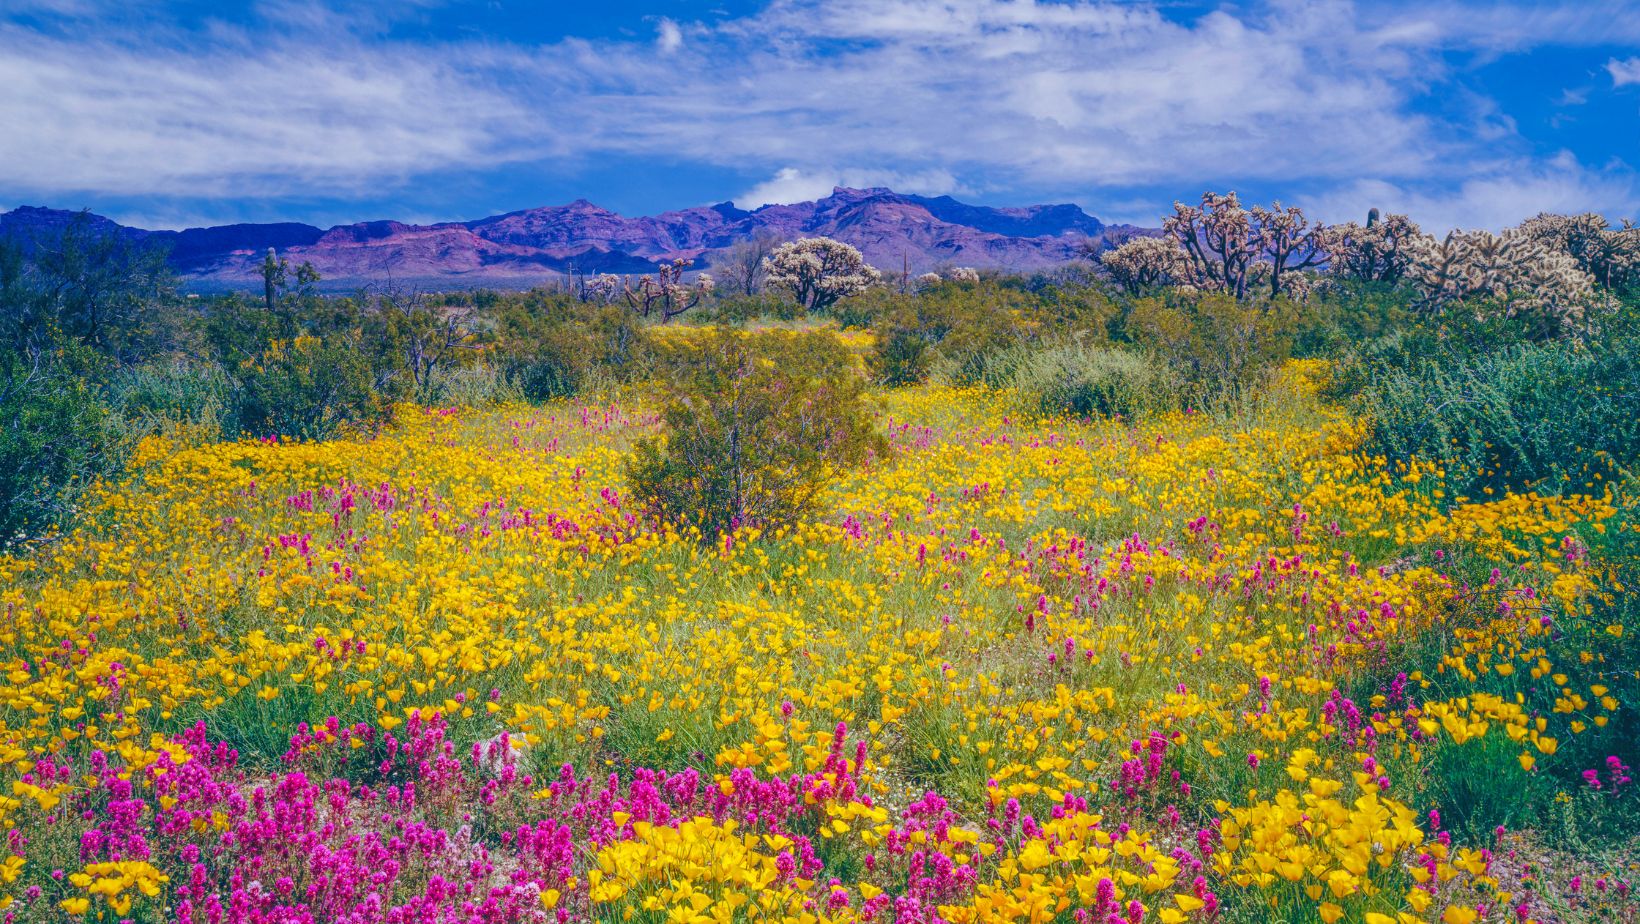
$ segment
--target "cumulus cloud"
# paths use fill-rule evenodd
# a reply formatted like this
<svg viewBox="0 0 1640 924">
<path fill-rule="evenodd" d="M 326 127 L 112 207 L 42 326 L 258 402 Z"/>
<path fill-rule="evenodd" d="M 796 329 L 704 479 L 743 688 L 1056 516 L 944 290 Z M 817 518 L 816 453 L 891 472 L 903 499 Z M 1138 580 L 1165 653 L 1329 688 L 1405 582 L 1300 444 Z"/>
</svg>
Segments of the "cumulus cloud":
<svg viewBox="0 0 1640 924">
<path fill-rule="evenodd" d="M 946 171 L 938 169 L 909 173 L 875 170 L 850 169 L 838 170 L 825 168 L 810 170 L 793 167 L 779 169 L 774 176 L 757 184 L 732 200 L 739 208 L 752 209 L 771 204 L 787 204 L 812 200 L 829 195 L 837 187 L 864 188 L 882 186 L 904 193 L 935 196 L 963 192 L 962 188 L 953 175 Z"/>
<path fill-rule="evenodd" d="M 674 52 L 682 46 L 683 42 L 682 30 L 676 22 L 669 18 L 661 18 L 657 26 L 656 46 L 664 53 Z"/>
<path fill-rule="evenodd" d="M 0 134 L 0 182 L 14 188 L 45 191 L 235 196 L 358 188 L 411 174 L 467 163 L 492 163 L 522 156 L 526 149 L 513 127 L 530 115 L 522 103 L 487 82 L 484 74 L 447 57 L 417 62 L 398 50 L 342 39 L 315 46 L 280 37 L 263 43 L 241 34 L 223 33 L 210 46 L 130 45 L 115 39 L 43 34 L 15 26 L 0 26 L 0 123 L 12 128 Z"/>
<path fill-rule="evenodd" d="M 1323 194 L 1307 198 L 1304 203 L 1319 217 L 1327 221 L 1363 220 L 1369 208 L 1408 214 L 1430 231 L 1439 233 L 1453 229 L 1484 229 L 1496 231 L 1541 212 L 1574 213 L 1597 212 L 1616 219 L 1640 212 L 1640 186 L 1632 172 L 1613 168 L 1601 169 L 1585 166 L 1572 153 L 1563 151 L 1545 162 L 1515 161 L 1484 165 L 1477 173 L 1450 186 L 1416 181 L 1359 180 Z"/>
<path fill-rule="evenodd" d="M 653 19 L 653 37 L 563 40 L 540 46 L 468 38 L 406 39 L 377 23 L 351 28 L 339 10 L 292 0 L 260 24 L 178 33 L 100 30 L 93 18 L 56 31 L 0 20 L 0 124 L 29 128 L 0 135 L 0 194 L 77 191 L 233 197 L 389 187 L 412 177 L 522 163 L 568 168 L 612 155 L 697 164 L 768 178 L 736 197 L 743 205 L 811 198 L 837 185 L 885 185 L 918 192 L 1045 190 L 1132 203 L 1137 189 L 1166 189 L 1157 206 L 1204 187 L 1253 182 L 1280 189 L 1395 190 L 1436 214 L 1483 217 L 1508 187 L 1547 199 L 1552 189 L 1568 190 L 1567 169 L 1536 160 L 1507 111 L 1454 77 L 1452 53 L 1499 54 L 1540 43 L 1640 40 L 1640 17 L 1620 16 L 1619 0 L 1560 5 L 1450 2 L 1419 6 L 1348 0 L 1268 0 L 1186 16 L 1170 5 L 1089 0 L 773 0 L 757 13 L 704 23 Z M 1615 84 L 1640 82 L 1640 59 L 1607 64 Z M 1591 193 L 1627 180 L 1614 169 L 1581 173 Z"/>
<path fill-rule="evenodd" d="M 1614 86 L 1620 87 L 1630 84 L 1640 84 L 1640 55 L 1623 60 L 1613 58 L 1608 61 L 1606 68 L 1612 78 Z"/>
</svg>

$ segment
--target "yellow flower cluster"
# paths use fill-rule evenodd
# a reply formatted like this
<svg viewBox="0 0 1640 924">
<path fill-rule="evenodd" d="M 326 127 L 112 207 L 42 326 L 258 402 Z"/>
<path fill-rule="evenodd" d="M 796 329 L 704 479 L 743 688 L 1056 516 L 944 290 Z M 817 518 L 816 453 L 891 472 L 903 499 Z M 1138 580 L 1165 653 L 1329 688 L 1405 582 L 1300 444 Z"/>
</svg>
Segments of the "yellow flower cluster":
<svg viewBox="0 0 1640 924">
<path fill-rule="evenodd" d="M 1502 731 L 1526 773 L 1563 738 L 1629 707 L 1600 686 L 1561 680 L 1537 626 L 1543 606 L 1580 608 L 1604 589 L 1595 566 L 1560 553 L 1570 537 L 1601 532 L 1615 512 L 1609 495 L 1562 500 L 1523 495 L 1448 507 L 1434 470 L 1396 470 L 1360 454 L 1363 426 L 1315 397 L 1310 368 L 1274 397 L 1233 417 L 1178 413 L 1146 424 L 1015 420 L 1000 396 L 930 386 L 887 395 L 881 423 L 897 449 L 894 464 L 846 474 L 824 494 L 822 514 L 792 530 L 714 542 L 650 528 L 621 491 L 625 448 L 655 425 L 642 406 L 513 407 L 457 414 L 409 409 L 380 437 L 315 444 L 145 444 L 129 476 L 96 496 L 84 526 L 34 558 L 1 558 L 0 769 L 11 781 L 0 807 L 6 829 L 42 823 L 60 795 L 21 778 L 43 756 L 105 750 L 144 767 L 196 720 L 251 759 L 277 760 L 297 722 L 366 722 L 390 730 L 437 712 L 474 741 L 506 731 L 524 738 L 532 766 L 701 768 L 723 786 L 736 769 L 771 776 L 820 771 L 839 722 L 870 746 L 861 803 L 835 811 L 821 841 L 850 857 L 879 851 L 897 834 L 895 813 L 923 791 L 939 791 L 964 819 L 940 850 L 976 877 L 969 898 L 938 907 L 945 921 L 1049 920 L 1106 899 L 1173 923 L 1201 917 L 1198 871 L 1226 902 L 1298 902 L 1324 920 L 1423 920 L 1447 913 L 1414 878 L 1434 846 L 1396 786 L 1438 750 Z M 688 923 L 771 917 L 844 920 L 892 884 L 858 869 L 837 887 L 779 869 L 782 838 L 696 817 L 675 825 L 641 825 L 585 860 L 591 903 Z M 133 893 L 159 894 L 166 877 L 144 863 L 88 866 L 73 883 L 122 914 Z M 1531 717 L 1519 701 L 1478 687 L 1517 674 L 1554 679 L 1564 708 Z M 1407 692 L 1438 692 L 1420 706 L 1386 688 L 1395 655 L 1435 636 L 1452 639 L 1433 666 L 1404 678 Z M 1495 563 L 1501 575 L 1486 589 L 1461 586 L 1440 556 L 1459 552 Z M 1222 843 L 1202 870 L 1182 872 L 1175 848 L 1193 849 L 1214 816 Z M 1037 825 L 1002 839 L 984 827 L 1015 802 Z M 1107 816 L 1132 811 L 1133 832 L 1095 824 L 1087 802 Z M 1472 625 L 1453 616 L 1485 591 L 1488 619 Z M 1389 784 L 1358 768 L 1369 757 L 1397 769 Z M 85 914 L 87 898 L 70 896 L 61 908 Z"/>
</svg>

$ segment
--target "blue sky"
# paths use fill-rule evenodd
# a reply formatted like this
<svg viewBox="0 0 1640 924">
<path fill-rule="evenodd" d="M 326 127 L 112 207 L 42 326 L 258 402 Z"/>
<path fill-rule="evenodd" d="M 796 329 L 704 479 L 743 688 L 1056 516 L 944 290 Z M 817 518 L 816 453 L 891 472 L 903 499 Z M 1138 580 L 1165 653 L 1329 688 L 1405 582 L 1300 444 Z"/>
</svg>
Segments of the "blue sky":
<svg viewBox="0 0 1640 924">
<path fill-rule="evenodd" d="M 1106 220 L 1155 224 L 1173 201 L 1233 187 L 1249 200 L 1300 203 L 1330 221 L 1361 216 L 1369 206 L 1407 212 L 1430 228 L 1504 226 L 1542 210 L 1640 214 L 1640 0 L 1544 2 L 1257 0 L 1236 3 L 1013 0 L 426 0 L 376 5 L 315 0 L 4 0 L 0 13 L 0 209 L 27 203 L 94 210 L 146 228 L 285 219 L 324 224 L 388 217 L 414 221 L 463 219 L 583 197 L 631 215 L 731 200 L 745 206 L 814 198 L 836 185 L 878 185 L 996 205 L 1073 201 Z"/>
</svg>

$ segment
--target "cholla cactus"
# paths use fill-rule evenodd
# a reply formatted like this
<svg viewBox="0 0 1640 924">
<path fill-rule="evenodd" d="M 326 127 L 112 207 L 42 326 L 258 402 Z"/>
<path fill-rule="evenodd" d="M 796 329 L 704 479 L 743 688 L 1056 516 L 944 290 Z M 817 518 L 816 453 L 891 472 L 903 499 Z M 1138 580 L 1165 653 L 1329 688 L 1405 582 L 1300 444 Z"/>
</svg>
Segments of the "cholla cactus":
<svg viewBox="0 0 1640 924">
<path fill-rule="evenodd" d="M 1285 296 L 1296 301 L 1306 301 L 1314 288 L 1311 278 L 1304 273 L 1290 270 L 1282 274 L 1278 284 L 1274 279 L 1274 264 L 1266 260 L 1259 260 L 1250 265 L 1248 273 L 1248 285 L 1250 290 L 1275 290 L 1275 294 Z"/>
<path fill-rule="evenodd" d="M 646 275 L 640 278 L 635 286 L 629 286 L 623 291 L 628 304 L 642 317 L 658 316 L 663 324 L 695 307 L 712 289 L 711 277 L 705 274 L 704 286 L 699 278 L 692 284 L 683 282 L 683 274 L 692 261 L 677 259 L 670 264 L 659 264 L 656 276 Z"/>
<path fill-rule="evenodd" d="M 1301 277 L 1301 271 L 1321 265 L 1327 258 L 1325 243 L 1328 238 L 1327 226 L 1310 222 L 1298 207 L 1283 207 L 1278 199 L 1270 209 L 1255 205 L 1250 211 L 1253 222 L 1253 241 L 1261 257 L 1258 263 L 1269 264 L 1268 279 L 1260 282 L 1260 287 L 1267 287 L 1272 298 L 1284 294 L 1300 298 L 1299 291 L 1308 292 L 1309 282 Z"/>
<path fill-rule="evenodd" d="M 1379 220 L 1374 208 L 1365 227 L 1353 222 L 1330 226 L 1323 234 L 1323 245 L 1326 251 L 1330 272 L 1339 277 L 1364 281 L 1396 282 L 1405 276 L 1411 260 L 1409 245 L 1423 236 L 1420 227 L 1406 215 L 1391 214 Z"/>
<path fill-rule="evenodd" d="M 1576 261 L 1580 269 L 1608 288 L 1629 288 L 1640 285 L 1640 229 L 1627 222 L 1620 228 L 1612 229 L 1604 217 L 1592 212 L 1574 216 L 1542 213 L 1520 224 L 1519 231 L 1532 239 L 1564 253 Z"/>
<path fill-rule="evenodd" d="M 1508 316 L 1535 316 L 1553 326 L 1562 327 L 1579 322 L 1593 297 L 1593 280 L 1571 256 L 1516 228 L 1496 235 L 1486 231 L 1466 232 L 1455 230 L 1439 241 L 1424 235 L 1412 241 L 1409 250 L 1411 258 L 1406 277 L 1420 289 L 1419 305 L 1426 311 L 1440 311 L 1458 301 L 1496 301 Z"/>
<path fill-rule="evenodd" d="M 1233 191 L 1223 196 L 1210 191 L 1203 193 L 1201 207 L 1175 202 L 1175 213 L 1163 221 L 1163 232 L 1175 241 L 1185 255 L 1186 279 L 1181 280 L 1202 291 L 1228 291 L 1239 298 L 1245 295 L 1247 269 L 1258 253 L 1252 237 L 1251 218 Z"/>
<path fill-rule="evenodd" d="M 1110 279 L 1134 295 L 1152 286 L 1176 284 L 1189 277 L 1189 269 L 1185 252 L 1173 237 L 1136 237 L 1100 255 L 1100 264 Z"/>
<path fill-rule="evenodd" d="M 1263 287 L 1272 297 L 1285 291 L 1284 276 L 1325 262 L 1326 226 L 1308 221 L 1300 209 L 1275 203 L 1272 207 L 1243 208 L 1235 192 L 1223 195 L 1205 191 L 1199 207 L 1175 203 L 1175 213 L 1163 222 L 1163 233 L 1173 239 L 1184 252 L 1188 283 L 1201 290 L 1227 292 L 1240 299 Z M 1261 261 L 1269 263 L 1268 275 L 1257 285 L 1250 285 L 1253 264 Z"/>
<path fill-rule="evenodd" d="M 934 287 L 939 285 L 944 281 L 940 274 L 933 272 L 929 272 L 919 275 L 916 279 L 916 284 L 918 289 L 925 289 Z"/>
<path fill-rule="evenodd" d="M 622 283 L 620 277 L 607 273 L 599 273 L 583 281 L 581 287 L 581 300 L 601 304 L 606 304 L 612 301 L 622 290 Z"/>
<path fill-rule="evenodd" d="M 879 271 L 867 264 L 859 250 L 847 244 L 826 237 L 806 238 L 780 245 L 765 260 L 768 284 L 789 291 L 806 310 L 813 312 L 823 311 L 843 298 L 858 294 L 881 279 Z"/>
<path fill-rule="evenodd" d="M 981 279 L 978 271 L 971 267 L 957 267 L 949 272 L 949 279 L 956 282 L 971 283 L 976 283 Z"/>
</svg>

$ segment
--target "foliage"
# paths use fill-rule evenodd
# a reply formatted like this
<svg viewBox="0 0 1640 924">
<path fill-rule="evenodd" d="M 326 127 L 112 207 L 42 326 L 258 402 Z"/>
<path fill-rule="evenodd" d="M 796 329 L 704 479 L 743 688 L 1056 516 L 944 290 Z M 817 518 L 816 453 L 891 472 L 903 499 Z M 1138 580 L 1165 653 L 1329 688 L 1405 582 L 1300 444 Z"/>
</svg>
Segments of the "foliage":
<svg viewBox="0 0 1640 924">
<path fill-rule="evenodd" d="M 671 382 L 662 415 L 665 435 L 638 443 L 627 472 L 634 495 L 660 520 L 708 539 L 746 527 L 771 530 L 789 527 L 811 511 L 833 471 L 853 467 L 883 454 L 887 446 L 875 433 L 864 402 L 864 383 L 851 369 L 840 346 L 829 335 L 745 334 L 719 330 L 701 341 L 681 344 L 670 359 Z"/>
<path fill-rule="evenodd" d="M 881 274 L 866 262 L 858 249 L 830 238 L 816 237 L 783 244 L 773 249 L 766 259 L 766 285 L 788 292 L 806 312 L 823 313 L 843 299 L 861 293 L 880 280 Z"/>
<path fill-rule="evenodd" d="M 31 352 L 42 352 L 64 343 L 78 343 L 117 362 L 133 362 L 169 346 L 175 338 L 176 280 L 166 263 L 166 251 L 95 230 L 84 213 L 56 233 L 32 242 L 28 254 L 13 240 L 0 241 L 0 340 Z"/>
<path fill-rule="evenodd" d="M 212 363 L 180 359 L 159 360 L 118 370 L 109 377 L 106 404 L 122 423 L 128 438 L 163 434 L 181 439 L 216 440 L 226 435 L 224 426 L 230 426 L 233 383 L 219 366 Z"/>
<path fill-rule="evenodd" d="M 1210 400 L 1254 385 L 1290 356 L 1303 311 L 1287 299 L 1264 302 L 1242 301 L 1222 292 L 1170 298 L 1145 297 L 1134 302 L 1122 324 L 1123 340 L 1152 349 L 1161 362 L 1190 385 L 1199 400 Z"/>
<path fill-rule="evenodd" d="M 917 384 L 926 380 L 932 367 L 933 346 L 925 335 L 913 324 L 898 323 L 887 326 L 876 338 L 868 362 L 869 370 L 876 381 L 888 387 L 898 387 Z"/>
<path fill-rule="evenodd" d="M 1179 407 L 1179 386 L 1159 364 L 1137 353 L 1118 348 L 1067 340 L 1021 350 L 1019 356 L 1003 364 L 1013 369 L 1010 385 L 1029 413 L 1041 416 L 1108 417 L 1131 419 Z"/>
<path fill-rule="evenodd" d="M 386 395 L 375 387 L 367 359 L 354 344 L 336 336 L 327 340 L 303 335 L 292 340 L 271 342 L 257 357 L 246 360 L 230 370 L 235 380 L 233 415 L 238 430 L 259 437 L 287 436 L 305 440 L 325 439 L 344 425 L 371 425 L 385 420 L 391 409 Z"/>
<path fill-rule="evenodd" d="M 601 376 L 628 382 L 648 370 L 651 352 L 650 339 L 636 314 L 622 306 L 583 303 L 563 295 L 537 290 L 506 300 L 494 309 L 494 345 L 491 360 L 531 403 L 572 396 Z"/>
<path fill-rule="evenodd" d="M 1455 489 L 1464 495 L 1530 487 L 1543 491 L 1599 491 L 1615 473 L 1640 458 L 1640 339 L 1627 335 L 1585 344 L 1572 341 L 1515 344 L 1497 350 L 1459 355 L 1420 352 L 1416 360 L 1385 351 L 1360 374 L 1367 381 L 1359 396 L 1360 407 L 1377 422 L 1374 449 L 1400 461 L 1418 459 L 1445 468 Z"/>
<path fill-rule="evenodd" d="M 0 347 L 0 546 L 16 538 L 37 538 L 45 535 L 75 513 L 82 492 L 114 463 L 117 444 L 111 420 L 87 374 L 99 361 L 87 348 L 72 345 L 30 355 L 12 346 Z"/>
</svg>

